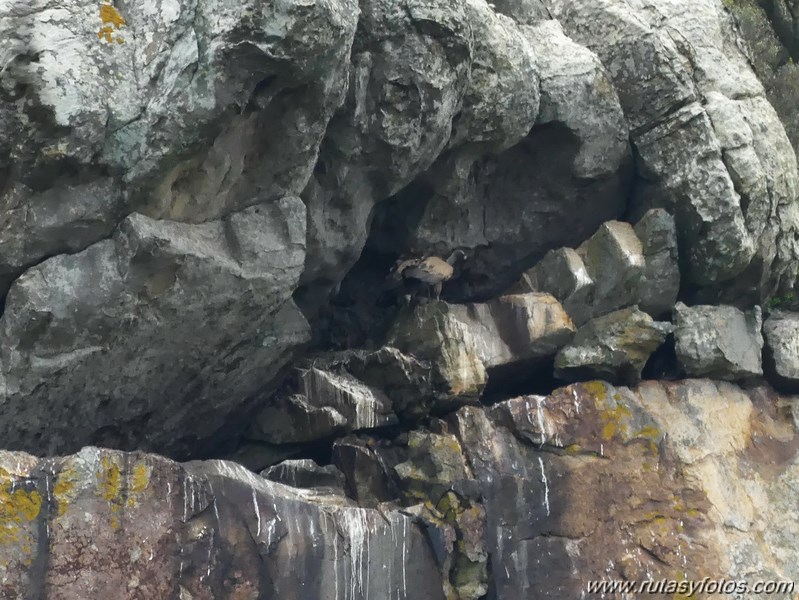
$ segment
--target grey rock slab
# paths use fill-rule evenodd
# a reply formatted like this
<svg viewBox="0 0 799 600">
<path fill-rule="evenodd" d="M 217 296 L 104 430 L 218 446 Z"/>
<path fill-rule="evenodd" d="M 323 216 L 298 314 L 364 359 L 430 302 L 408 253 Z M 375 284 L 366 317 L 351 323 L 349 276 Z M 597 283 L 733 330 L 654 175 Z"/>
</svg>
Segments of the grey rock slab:
<svg viewBox="0 0 799 600">
<path fill-rule="evenodd" d="M 551 250 L 533 267 L 524 273 L 521 279 L 513 289 L 522 292 L 541 292 L 550 294 L 560 301 L 566 311 L 573 317 L 578 317 L 586 313 L 593 302 L 595 283 L 589 274 L 581 257 L 573 248 L 561 248 L 555 250 Z"/>
<path fill-rule="evenodd" d="M 711 377 L 724 380 L 735 380 L 763 376 L 761 355 L 764 343 L 762 332 L 762 314 L 760 306 L 744 312 L 735 307 L 702 305 L 690 307 L 678 302 L 674 310 L 675 336 L 677 359 L 689 377 Z"/>
<path fill-rule="evenodd" d="M 0 269 L 0 293 L 25 268 L 61 252 L 78 252 L 104 238 L 132 211 L 158 218 L 189 222 L 209 221 L 262 202 L 300 193 L 310 177 L 327 124 L 344 99 L 350 55 L 359 14 L 355 0 L 293 1 L 268 4 L 259 1 L 193 0 L 180 3 L 149 0 L 114 4 L 69 0 L 54 6 L 44 0 L 22 3 L 13 0 L 0 5 L 0 70 L 0 186 L 0 251 L 5 259 Z"/>
<path fill-rule="evenodd" d="M 593 319 L 579 329 L 570 343 L 560 350 L 555 359 L 555 377 L 568 381 L 602 379 L 612 383 L 634 385 L 640 382 L 642 371 L 651 354 L 664 342 L 666 337 L 673 329 L 670 323 L 656 322 L 647 314 L 635 308 L 627 308 Z"/>
<path fill-rule="evenodd" d="M 298 198 L 286 198 L 235 213 L 225 220 L 196 225 L 154 220 L 136 213 L 125 220 L 112 239 L 102 241 L 77 254 L 57 256 L 25 272 L 10 289 L 0 327 L 0 434 L 8 448 L 26 448 L 49 453 L 62 453 L 91 442 L 124 447 L 131 444 L 179 455 L 223 432 L 227 419 L 271 383 L 280 369 L 309 338 L 309 325 L 290 299 L 304 263 L 305 209 Z"/>
<path fill-rule="evenodd" d="M 642 244 L 645 262 L 644 272 L 640 286 L 640 297 L 639 308 L 654 318 L 659 317 L 670 312 L 677 300 L 680 284 L 679 256 L 676 227 L 674 219 L 665 209 L 653 209 L 646 212 L 642 218 L 635 224 L 634 229 Z"/>
<path fill-rule="evenodd" d="M 786 387 L 793 391 L 799 391 L 799 313 L 783 311 L 771 311 L 763 326 L 763 332 L 766 350 L 765 357 L 768 377 L 773 379 L 772 383 L 777 386 Z"/>
<path fill-rule="evenodd" d="M 384 346 L 376 350 L 350 350 L 318 356 L 312 359 L 312 364 L 324 368 L 348 373 L 371 387 L 381 390 L 391 401 L 393 410 L 401 419 L 410 420 L 427 416 L 430 412 L 433 401 L 433 387 L 431 379 L 431 365 L 390 346 Z"/>
<path fill-rule="evenodd" d="M 516 365 L 552 356 L 573 337 L 575 328 L 571 320 L 557 300 L 552 295 L 532 292 L 527 294 L 505 295 L 488 302 L 451 306 L 452 313 L 471 333 L 475 341 L 477 354 L 485 367 L 490 371 L 495 368 Z"/>
<path fill-rule="evenodd" d="M 7 598 L 31 597 L 49 588 L 64 600 L 156 598 L 167 600 L 234 598 L 312 598 L 326 600 L 382 598 L 444 600 L 445 581 L 428 541 L 427 530 L 437 528 L 432 522 L 422 527 L 416 518 L 386 506 L 379 510 L 360 508 L 342 495 L 297 488 L 269 481 L 234 463 L 222 461 L 176 463 L 155 455 L 116 452 L 87 446 L 76 455 L 38 460 L 20 453 L 0 452 L 0 498 L 14 497 L 13 509 L 4 502 L 2 558 L 3 596 Z"/>
<path fill-rule="evenodd" d="M 631 225 L 620 221 L 607 221 L 591 237 L 578 247 L 576 251 L 584 263 L 587 273 L 594 282 L 593 293 L 589 303 L 585 306 L 574 305 L 572 319 L 580 326 L 590 318 L 606 314 L 612 311 L 638 303 L 640 299 L 642 280 L 645 268 L 645 262 L 642 244 Z"/>
<path fill-rule="evenodd" d="M 346 372 L 338 373 L 311 366 L 307 369 L 299 369 L 291 386 L 292 393 L 279 392 L 267 401 L 255 416 L 253 425 L 248 433 L 251 438 L 277 444 L 306 442 L 326 438 L 334 434 L 395 424 L 398 419 L 393 412 L 390 399 L 380 390 L 364 383 Z"/>
</svg>

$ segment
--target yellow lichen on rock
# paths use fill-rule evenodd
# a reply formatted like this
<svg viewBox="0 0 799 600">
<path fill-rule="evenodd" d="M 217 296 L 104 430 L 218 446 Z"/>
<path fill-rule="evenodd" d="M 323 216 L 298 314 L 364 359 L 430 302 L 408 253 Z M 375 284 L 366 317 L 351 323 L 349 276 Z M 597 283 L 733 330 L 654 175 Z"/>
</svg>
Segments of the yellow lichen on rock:
<svg viewBox="0 0 799 600">
<path fill-rule="evenodd" d="M 74 499 L 76 486 L 78 477 L 74 469 L 70 467 L 66 467 L 59 472 L 55 480 L 53 490 L 53 497 L 55 500 L 57 508 L 57 515 L 61 516 L 65 514 L 70 502 Z"/>
<path fill-rule="evenodd" d="M 115 38 L 114 33 L 126 25 L 126 21 L 115 7 L 111 4 L 107 2 L 100 5 L 99 10 L 99 15 L 103 25 L 98 32 L 98 38 L 112 44 L 115 40 L 119 44 L 125 43 L 123 39 L 119 34 Z"/>
<path fill-rule="evenodd" d="M 28 490 L 23 487 L 15 487 L 15 482 L 13 478 L 0 476 L 0 545 L 11 544 L 19 544 L 22 551 L 29 552 L 33 545 L 32 535 L 29 530 L 30 524 L 38 518 L 41 512 L 42 504 L 42 498 L 37 490 Z"/>
</svg>

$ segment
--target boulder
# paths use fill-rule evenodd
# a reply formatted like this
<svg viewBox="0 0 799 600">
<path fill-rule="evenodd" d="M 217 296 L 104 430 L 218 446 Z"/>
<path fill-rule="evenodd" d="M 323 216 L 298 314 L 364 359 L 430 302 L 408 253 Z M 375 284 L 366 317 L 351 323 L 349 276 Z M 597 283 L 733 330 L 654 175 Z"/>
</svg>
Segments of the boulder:
<svg viewBox="0 0 799 600">
<path fill-rule="evenodd" d="M 594 235 L 578 247 L 576 251 L 585 265 L 586 271 L 594 282 L 594 288 L 590 303 L 581 310 L 576 305 L 573 317 L 576 324 L 581 325 L 590 318 L 603 315 L 618 309 L 637 304 L 640 298 L 645 266 L 643 247 L 632 226 L 621 221 L 609 221 L 603 224 Z"/>
<path fill-rule="evenodd" d="M 555 250 L 551 250 L 532 268 L 523 274 L 522 278 L 512 290 L 517 293 L 539 292 L 548 293 L 555 297 L 562 305 L 569 315 L 579 317 L 586 314 L 593 301 L 595 283 L 588 273 L 581 257 L 573 248 L 561 248 Z"/>
<path fill-rule="evenodd" d="M 226 219 L 196 225 L 154 220 L 139 214 L 129 215 L 110 240 L 102 241 L 75 255 L 58 255 L 30 269 L 14 283 L 8 295 L 0 326 L 0 433 L 6 448 L 35 450 L 44 453 L 65 453 L 90 443 L 123 448 L 145 448 L 180 456 L 230 437 L 233 415 L 251 406 L 255 397 L 273 384 L 281 369 L 309 339 L 309 325 L 290 299 L 304 265 L 305 211 L 299 198 L 286 198 L 242 210 Z"/>
<path fill-rule="evenodd" d="M 336 372 L 346 372 L 373 388 L 378 389 L 390 399 L 395 414 L 402 420 L 413 421 L 428 416 L 431 410 L 434 398 L 433 388 L 430 376 L 431 366 L 428 362 L 422 361 L 411 355 L 405 354 L 390 346 L 383 346 L 376 350 L 349 350 L 324 354 L 313 358 L 312 364 Z"/>
<path fill-rule="evenodd" d="M 713 306 L 703 305 L 690 307 L 678 302 L 674 310 L 675 339 L 677 359 L 687 375 L 693 377 L 710 377 L 726 380 L 737 380 L 763 376 L 761 355 L 764 343 L 762 333 L 762 315 L 760 307 L 756 307 L 745 313 L 733 306 Z"/>
<path fill-rule="evenodd" d="M 57 6 L 36 0 L 21 12 L 15 0 L 0 5 L 0 35 L 5 41 L 0 52 L 0 177 L 3 218 L 0 227 L 0 296 L 24 270 L 55 254 L 79 252 L 106 238 L 132 210 L 154 218 L 196 223 L 213 220 L 253 205 L 299 194 L 310 177 L 327 124 L 344 99 L 352 44 L 358 20 L 357 1 L 335 0 L 310 5 L 294 0 L 268 6 L 257 0 L 245 0 L 234 7 L 212 0 L 178 3 L 146 1 L 112 5 L 86 0 L 67 0 Z"/>
<path fill-rule="evenodd" d="M 298 370 L 290 387 L 293 391 L 289 393 L 282 390 L 266 401 L 265 405 L 259 409 L 248 432 L 248 438 L 265 441 L 271 444 L 299 443 L 322 439 L 346 432 L 395 424 L 397 419 L 393 412 L 390 399 L 380 390 L 367 385 L 347 373 L 338 373 L 313 367 Z"/>
<path fill-rule="evenodd" d="M 640 297 L 639 308 L 653 317 L 657 318 L 670 313 L 677 299 L 680 288 L 679 258 L 676 226 L 673 217 L 663 209 L 653 209 L 646 212 L 634 227 L 635 232 L 642 243 L 645 265 L 640 287 Z"/>
<path fill-rule="evenodd" d="M 444 302 L 439 301 L 408 308 L 401 312 L 388 335 L 387 344 L 430 363 L 432 368 L 431 376 L 437 405 L 450 408 L 454 405 L 476 402 L 482 393 L 487 381 L 487 374 L 478 349 L 478 338 L 459 318 L 460 310 Z"/>
<path fill-rule="evenodd" d="M 501 370 L 506 372 L 510 369 L 520 369 L 552 356 L 574 336 L 575 327 L 559 302 L 549 294 L 535 293 L 507 295 L 485 302 L 450 306 L 451 312 L 474 337 L 478 356 L 490 375 Z"/>
<path fill-rule="evenodd" d="M 799 313 L 794 312 L 772 311 L 762 326 L 765 345 L 764 360 L 767 375 L 772 384 L 799 393 Z"/>
<path fill-rule="evenodd" d="M 396 479 L 389 462 L 390 457 L 383 448 L 379 447 L 373 439 L 362 437 L 348 436 L 334 442 L 332 450 L 332 458 L 334 465 L 345 475 L 347 494 L 362 506 L 369 507 L 377 507 L 383 503 L 396 499 L 399 495 L 399 490 Z"/>
<path fill-rule="evenodd" d="M 662 344 L 673 329 L 670 323 L 656 322 L 647 314 L 635 308 L 627 308 L 593 319 L 579 329 L 571 342 L 560 350 L 555 359 L 555 376 L 565 381 L 576 381 L 594 379 L 603 379 L 612 383 L 634 385 L 640 382 L 642 370 L 652 353 Z"/>
</svg>

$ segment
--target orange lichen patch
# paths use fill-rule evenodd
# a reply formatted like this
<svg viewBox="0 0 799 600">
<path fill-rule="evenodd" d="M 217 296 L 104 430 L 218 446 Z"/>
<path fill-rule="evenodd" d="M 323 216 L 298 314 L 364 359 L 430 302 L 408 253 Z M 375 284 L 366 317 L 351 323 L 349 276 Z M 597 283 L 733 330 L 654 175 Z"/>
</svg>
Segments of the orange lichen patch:
<svg viewBox="0 0 799 600">
<path fill-rule="evenodd" d="M 102 3 L 99 8 L 99 15 L 103 25 L 98 32 L 98 38 L 112 44 L 115 41 L 120 44 L 125 43 L 121 36 L 114 36 L 115 32 L 126 26 L 126 21 L 115 7 L 109 3 Z"/>
</svg>

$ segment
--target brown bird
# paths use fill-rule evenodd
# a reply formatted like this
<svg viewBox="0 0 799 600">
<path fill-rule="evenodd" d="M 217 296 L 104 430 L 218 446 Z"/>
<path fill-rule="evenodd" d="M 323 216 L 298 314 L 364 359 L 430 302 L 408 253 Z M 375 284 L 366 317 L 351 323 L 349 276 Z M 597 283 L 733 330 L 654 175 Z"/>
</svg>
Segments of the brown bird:
<svg viewBox="0 0 799 600">
<path fill-rule="evenodd" d="M 421 282 L 429 287 L 432 291 L 435 299 L 439 299 L 442 289 L 443 283 L 451 279 L 454 274 L 454 266 L 457 261 L 465 257 L 465 253 L 461 250 L 455 250 L 446 261 L 436 256 L 431 256 L 418 261 L 416 264 L 405 264 L 414 261 L 403 261 L 400 265 L 402 268 L 400 275 L 403 280 L 413 280 Z"/>
</svg>

